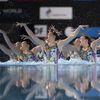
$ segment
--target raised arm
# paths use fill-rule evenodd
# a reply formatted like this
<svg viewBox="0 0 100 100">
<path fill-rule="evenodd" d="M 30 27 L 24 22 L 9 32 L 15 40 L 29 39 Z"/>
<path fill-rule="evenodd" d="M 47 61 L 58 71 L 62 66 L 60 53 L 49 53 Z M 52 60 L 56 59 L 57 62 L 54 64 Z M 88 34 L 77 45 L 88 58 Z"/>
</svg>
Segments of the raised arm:
<svg viewBox="0 0 100 100">
<path fill-rule="evenodd" d="M 28 26 L 24 23 L 17 23 L 17 27 L 18 25 L 22 27 L 23 26 L 28 34 L 33 40 L 36 44 L 40 45 L 44 45 L 45 43 L 45 42 L 37 37 Z"/>
<path fill-rule="evenodd" d="M 9 38 L 8 37 L 6 32 L 2 30 L 0 30 L 0 33 L 4 35 L 3 36 L 9 47 L 12 51 L 13 52 L 16 54 L 20 54 L 16 49 L 12 43 L 11 42 Z"/>
<path fill-rule="evenodd" d="M 79 25 L 79 27 L 73 32 L 72 33 L 74 34 L 69 35 L 68 38 L 65 39 L 58 42 L 58 46 L 59 46 L 61 50 L 62 48 L 62 47 L 67 45 L 68 44 L 75 38 L 76 38 L 76 37 L 80 31 L 82 29 L 84 29 L 82 28 L 86 26 L 84 25 Z"/>
<path fill-rule="evenodd" d="M 12 51 L 3 45 L 1 43 L 0 46 L 1 51 L 2 51 L 10 57 L 11 57 L 12 53 Z"/>
<path fill-rule="evenodd" d="M 24 40 L 30 40 L 33 44 L 38 45 L 30 36 L 25 35 L 21 35 L 21 38 Z"/>
<path fill-rule="evenodd" d="M 98 39 L 94 40 L 91 44 L 91 48 L 96 52 L 96 51 L 100 45 L 100 36 Z"/>
</svg>

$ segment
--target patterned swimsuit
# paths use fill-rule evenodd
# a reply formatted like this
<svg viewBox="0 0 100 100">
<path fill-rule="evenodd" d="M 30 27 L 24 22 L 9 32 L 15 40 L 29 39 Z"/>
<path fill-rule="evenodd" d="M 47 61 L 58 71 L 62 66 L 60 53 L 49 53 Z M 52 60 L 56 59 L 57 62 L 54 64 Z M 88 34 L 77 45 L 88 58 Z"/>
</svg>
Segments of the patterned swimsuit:
<svg viewBox="0 0 100 100">
<path fill-rule="evenodd" d="M 60 59 L 61 53 L 58 48 L 57 45 L 57 43 L 55 46 L 51 47 L 49 47 L 49 45 L 47 50 L 44 50 L 44 59 L 45 59 L 49 62 L 59 63 L 58 62 L 59 57 Z"/>
<path fill-rule="evenodd" d="M 94 53 L 91 47 L 88 47 L 90 48 L 86 51 L 83 51 L 82 48 L 80 49 L 79 54 L 82 60 L 92 61 L 91 60 L 93 61 L 94 59 Z"/>
<path fill-rule="evenodd" d="M 37 57 L 32 53 L 30 54 L 24 54 L 20 55 L 17 57 L 19 61 L 25 62 L 23 61 L 28 62 L 37 61 Z"/>
</svg>

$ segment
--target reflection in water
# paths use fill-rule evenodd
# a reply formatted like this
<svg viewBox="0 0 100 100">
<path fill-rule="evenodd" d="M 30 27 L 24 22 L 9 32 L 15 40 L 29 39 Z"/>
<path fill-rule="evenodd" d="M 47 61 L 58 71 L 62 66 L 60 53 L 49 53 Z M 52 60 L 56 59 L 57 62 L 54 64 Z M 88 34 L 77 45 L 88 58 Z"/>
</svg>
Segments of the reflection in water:
<svg viewBox="0 0 100 100">
<path fill-rule="evenodd" d="M 95 100 L 100 100 L 100 65 L 88 65 L 90 64 L 84 65 L 65 65 L 61 64 L 63 65 L 45 65 L 23 66 L 14 66 L 4 67 L 0 67 L 0 100 L 34 100 L 40 98 L 42 98 L 42 100 L 92 100 L 91 98 L 97 99 Z"/>
</svg>

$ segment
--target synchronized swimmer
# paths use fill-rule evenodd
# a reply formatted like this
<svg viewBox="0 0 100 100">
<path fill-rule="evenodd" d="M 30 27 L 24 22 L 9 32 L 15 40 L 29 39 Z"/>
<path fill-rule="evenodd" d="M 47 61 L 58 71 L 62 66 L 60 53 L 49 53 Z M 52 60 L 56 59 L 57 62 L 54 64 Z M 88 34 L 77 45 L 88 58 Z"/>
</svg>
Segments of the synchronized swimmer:
<svg viewBox="0 0 100 100">
<path fill-rule="evenodd" d="M 63 35 L 63 34 L 58 31 L 54 26 L 51 26 L 48 31 L 47 38 L 46 40 L 42 40 L 37 37 L 29 28 L 25 23 L 17 23 L 16 27 L 17 26 L 19 26 L 24 27 L 29 36 L 23 35 L 22 37 L 30 39 L 30 40 L 36 44 L 36 46 L 31 49 L 30 48 L 30 44 L 25 41 L 25 40 L 21 42 L 11 43 L 10 39 L 8 38 L 7 34 L 4 30 L 0 30 L 0 34 L 2 34 L 5 40 L 9 47 L 9 48 L 6 47 L 2 44 L 0 44 L 0 49 L 12 59 L 18 61 L 41 61 L 46 60 L 48 61 L 57 63 L 59 58 L 62 58 L 67 60 L 71 58 L 72 57 L 74 58 L 75 56 L 80 57 L 80 59 L 88 61 L 95 61 L 94 52 L 96 55 L 96 51 L 100 49 L 100 37 L 97 39 L 93 41 L 91 41 L 91 38 L 87 37 L 89 36 L 84 35 L 79 38 L 77 38 L 77 35 L 80 34 L 80 29 L 85 29 L 83 28 L 88 26 L 83 25 L 79 25 L 79 27 L 70 35 L 64 39 L 61 39 Z M 73 44 L 69 44 L 72 42 L 73 40 Z"/>
</svg>

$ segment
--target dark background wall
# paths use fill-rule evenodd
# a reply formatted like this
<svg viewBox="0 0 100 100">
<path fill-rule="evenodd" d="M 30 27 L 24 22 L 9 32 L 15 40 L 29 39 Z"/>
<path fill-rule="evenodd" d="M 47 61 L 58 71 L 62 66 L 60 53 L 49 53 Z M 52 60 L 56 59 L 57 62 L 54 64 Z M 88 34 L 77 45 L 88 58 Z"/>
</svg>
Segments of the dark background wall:
<svg viewBox="0 0 100 100">
<path fill-rule="evenodd" d="M 0 4 L 0 22 L 14 22 L 18 21 L 23 22 L 30 22 L 36 24 L 34 23 L 39 24 L 37 23 L 41 24 L 45 23 L 48 24 L 55 23 L 53 24 L 57 23 L 59 24 L 59 23 L 64 25 L 68 24 L 69 25 L 76 26 L 80 24 L 89 24 L 95 26 L 99 25 L 100 23 L 100 5 L 99 0 L 10 0 L 9 2 L 3 3 L 5 2 L 1 3 Z M 41 7 L 45 7 L 43 6 L 48 7 L 48 6 L 51 7 L 64 7 L 69 6 L 73 7 L 73 20 L 61 20 L 57 21 L 53 20 L 54 21 L 50 20 L 51 21 L 43 20 L 41 21 L 39 18 L 39 8 Z M 14 14 L 10 15 L 12 14 L 3 13 L 2 10 L 4 9 L 8 9 L 12 8 L 10 9 L 17 8 L 21 8 L 23 9 L 22 13 L 18 14 Z"/>
</svg>

